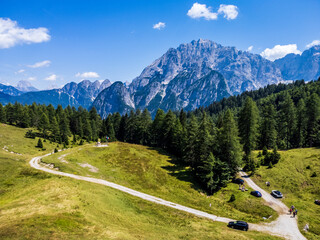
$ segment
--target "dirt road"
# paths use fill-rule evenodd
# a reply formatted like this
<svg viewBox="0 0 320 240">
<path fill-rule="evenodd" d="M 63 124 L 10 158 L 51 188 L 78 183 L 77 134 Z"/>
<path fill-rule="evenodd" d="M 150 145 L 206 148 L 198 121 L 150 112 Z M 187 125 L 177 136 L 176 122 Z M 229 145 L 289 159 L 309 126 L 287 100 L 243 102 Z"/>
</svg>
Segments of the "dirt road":
<svg viewBox="0 0 320 240">
<path fill-rule="evenodd" d="M 289 209 L 281 201 L 273 198 L 270 194 L 266 192 L 255 184 L 244 172 L 239 173 L 243 176 L 248 185 L 252 188 L 261 192 L 263 198 L 267 203 L 271 207 L 276 210 L 279 214 L 279 218 L 273 222 L 269 223 L 261 224 L 249 224 L 249 229 L 268 233 L 272 235 L 283 237 L 287 239 L 298 240 L 304 240 L 306 239 L 300 232 L 297 225 L 297 220 L 287 215 Z M 43 171 L 53 174 L 73 178 L 79 180 L 90 182 L 107 186 L 148 201 L 163 205 L 169 207 L 202 217 L 210 219 L 214 221 L 222 222 L 227 223 L 234 220 L 218 216 L 201 211 L 181 205 L 152 196 L 105 180 L 88 177 L 81 176 L 49 169 L 40 165 L 39 163 L 41 159 L 52 154 L 52 152 L 43 156 L 34 157 L 30 162 L 31 167 Z"/>
<path fill-rule="evenodd" d="M 297 217 L 295 218 L 288 214 L 289 209 L 282 201 L 271 196 L 271 194 L 267 192 L 254 183 L 247 175 L 245 172 L 240 172 L 240 174 L 244 179 L 249 187 L 257 191 L 261 192 L 262 197 L 271 208 L 278 212 L 279 216 L 276 220 L 270 223 L 260 224 L 250 224 L 250 229 L 259 231 L 268 232 L 271 234 L 283 237 L 287 239 L 299 240 L 303 240 L 307 239 L 300 233 L 297 223 Z"/>
</svg>

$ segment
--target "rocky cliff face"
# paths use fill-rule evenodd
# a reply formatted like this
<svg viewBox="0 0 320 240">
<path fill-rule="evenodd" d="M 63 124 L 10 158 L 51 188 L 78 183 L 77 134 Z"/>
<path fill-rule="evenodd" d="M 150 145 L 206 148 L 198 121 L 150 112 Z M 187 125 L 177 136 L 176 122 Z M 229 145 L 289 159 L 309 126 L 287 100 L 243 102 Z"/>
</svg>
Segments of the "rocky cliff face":
<svg viewBox="0 0 320 240">
<path fill-rule="evenodd" d="M 115 82 L 109 87 L 103 90 L 94 101 L 92 106 L 96 108 L 101 116 L 102 118 L 106 118 L 109 113 L 118 112 L 121 114 L 124 114 L 135 108 L 134 102 L 133 101 L 129 92 L 122 82 Z"/>
<path fill-rule="evenodd" d="M 303 79 L 307 81 L 312 80 L 317 80 L 320 76 L 320 44 L 304 51 L 301 55 L 293 54 L 289 54 L 282 58 L 275 61 L 275 63 L 281 71 L 282 75 L 285 80 L 294 80 Z"/>
<path fill-rule="evenodd" d="M 163 56 L 156 60 L 142 71 L 141 75 L 134 79 L 128 88 L 131 97 L 134 103 L 133 108 L 147 109 L 154 114 L 158 107 L 166 111 L 170 109 L 175 110 L 183 108 L 187 110 L 191 110 L 200 106 L 204 106 L 228 96 L 240 93 L 247 90 L 254 90 L 269 84 L 278 83 L 283 80 L 280 71 L 274 63 L 261 57 L 262 56 L 246 52 L 240 51 L 233 47 L 224 47 L 212 41 L 202 39 L 186 44 L 182 44 L 176 49 L 172 48 L 167 51 Z M 105 114 L 107 111 L 96 105 L 98 112 Z"/>
</svg>

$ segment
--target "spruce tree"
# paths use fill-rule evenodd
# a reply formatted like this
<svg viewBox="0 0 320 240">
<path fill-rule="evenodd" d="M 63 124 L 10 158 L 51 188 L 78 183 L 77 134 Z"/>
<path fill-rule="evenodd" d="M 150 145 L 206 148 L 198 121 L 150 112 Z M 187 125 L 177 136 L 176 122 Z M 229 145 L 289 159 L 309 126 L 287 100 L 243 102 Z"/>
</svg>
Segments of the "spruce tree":
<svg viewBox="0 0 320 240">
<path fill-rule="evenodd" d="M 259 114 L 258 109 L 255 103 L 250 97 L 247 97 L 245 101 L 244 105 L 240 111 L 239 116 L 239 133 L 241 140 L 242 145 L 243 143 L 243 149 L 246 155 L 250 155 L 251 151 L 255 149 L 257 143 L 258 131 L 258 122 Z"/>
<path fill-rule="evenodd" d="M 162 126 L 164 119 L 165 115 L 163 110 L 162 109 L 158 109 L 154 120 L 152 123 L 151 128 L 152 137 L 151 141 L 151 145 L 158 146 L 160 146 L 161 140 L 163 136 L 162 127 Z"/>
<path fill-rule="evenodd" d="M 262 113 L 263 118 L 262 121 L 260 128 L 260 146 L 261 148 L 266 147 L 269 149 L 275 147 L 276 145 L 276 134 L 277 136 L 276 127 L 276 114 L 274 106 L 271 104 L 269 104 L 263 108 Z"/>
<path fill-rule="evenodd" d="M 296 135 L 295 133 L 296 139 L 296 146 L 301 148 L 305 146 L 306 134 L 307 128 L 307 124 L 306 107 L 305 103 L 303 99 L 300 99 L 298 103 L 296 113 L 297 111 L 297 120 Z"/>
<path fill-rule="evenodd" d="M 319 129 L 319 123 L 318 123 L 320 116 L 320 101 L 319 96 L 315 93 L 314 93 L 307 99 L 307 103 L 306 105 L 308 106 L 306 111 L 307 119 L 307 129 L 306 140 L 309 147 L 312 147 L 316 145 L 318 141 L 317 137 Z"/>
<path fill-rule="evenodd" d="M 38 142 L 36 147 L 41 148 L 43 148 L 43 144 L 41 139 L 39 138 Z"/>
<path fill-rule="evenodd" d="M 294 143 L 294 136 L 296 125 L 296 114 L 294 104 L 289 94 L 285 94 L 283 102 L 280 104 L 280 108 L 278 122 L 278 137 L 280 141 L 283 141 L 284 145 L 283 147 L 287 149 L 291 148 L 291 147 Z M 283 144 L 279 144 L 279 146 L 281 145 Z"/>
<path fill-rule="evenodd" d="M 230 173 L 232 176 L 236 174 L 242 162 L 242 151 L 238 135 L 238 131 L 237 126 L 233 114 L 229 108 L 224 115 L 223 119 L 222 126 L 219 130 L 217 138 L 217 143 L 218 143 L 216 151 L 219 154 L 215 155 L 223 162 L 227 163 L 230 170 Z"/>
<path fill-rule="evenodd" d="M 184 153 L 184 161 L 192 167 L 194 168 L 195 167 L 194 164 L 196 157 L 197 159 L 196 144 L 197 140 L 198 124 L 196 119 L 194 115 L 192 115 L 190 120 L 188 124 L 187 125 L 187 134 L 186 145 Z"/>
<path fill-rule="evenodd" d="M 0 123 L 6 123 L 6 117 L 5 110 L 2 104 L 0 102 Z"/>
</svg>

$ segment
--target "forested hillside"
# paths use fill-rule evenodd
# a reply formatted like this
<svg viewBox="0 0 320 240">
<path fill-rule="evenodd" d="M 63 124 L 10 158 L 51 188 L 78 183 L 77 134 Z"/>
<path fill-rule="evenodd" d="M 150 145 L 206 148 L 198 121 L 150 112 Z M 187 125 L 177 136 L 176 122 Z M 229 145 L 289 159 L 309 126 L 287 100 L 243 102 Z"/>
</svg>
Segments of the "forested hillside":
<svg viewBox="0 0 320 240">
<path fill-rule="evenodd" d="M 273 153 L 269 153 L 262 164 L 269 164 L 271 168 L 280 159 L 276 149 L 288 149 L 300 147 L 311 147 L 320 146 L 320 136 L 319 132 L 320 122 L 320 80 L 306 84 L 304 81 L 297 81 L 291 84 L 271 85 L 259 90 L 244 93 L 212 104 L 207 108 L 203 108 L 187 113 L 182 110 L 176 113 L 169 111 L 158 110 L 153 121 L 147 109 L 142 112 L 138 110 L 122 116 L 118 113 L 110 114 L 107 118 L 102 120 L 93 107 L 89 112 L 81 107 L 77 109 L 69 107 L 64 109 L 59 105 L 55 110 L 52 105 L 38 105 L 24 106 L 18 103 L 4 106 L 0 105 L 0 121 L 6 123 L 23 127 L 33 127 L 39 129 L 37 133 L 29 131 L 26 137 L 33 137 L 37 136 L 68 145 L 73 135 L 73 143 L 82 144 L 84 140 L 89 141 L 97 141 L 99 137 L 104 142 L 107 135 L 112 141 L 116 140 L 162 148 L 179 159 L 178 164 L 184 164 L 190 166 L 205 190 L 211 193 L 223 186 L 235 175 L 239 167 L 245 166 L 247 170 L 254 170 L 260 163 L 254 161 L 251 152 L 256 149 L 273 149 Z"/>
</svg>

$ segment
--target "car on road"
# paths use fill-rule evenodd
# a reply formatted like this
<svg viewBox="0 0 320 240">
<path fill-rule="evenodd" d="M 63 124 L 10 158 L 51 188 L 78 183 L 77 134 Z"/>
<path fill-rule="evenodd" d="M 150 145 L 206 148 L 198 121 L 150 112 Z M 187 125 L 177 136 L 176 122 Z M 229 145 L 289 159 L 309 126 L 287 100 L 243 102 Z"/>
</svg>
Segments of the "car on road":
<svg viewBox="0 0 320 240">
<path fill-rule="evenodd" d="M 272 190 L 271 195 L 276 198 L 282 198 L 283 196 L 281 192 L 277 190 Z"/>
<path fill-rule="evenodd" d="M 249 227 L 248 223 L 243 221 L 231 221 L 233 222 L 229 222 L 227 226 L 233 229 L 237 229 L 245 231 L 248 231 Z"/>
<path fill-rule="evenodd" d="M 315 204 L 320 205 L 320 200 L 315 200 Z"/>
<path fill-rule="evenodd" d="M 244 180 L 239 178 L 234 179 L 232 182 L 238 184 L 243 184 L 244 182 Z"/>
<path fill-rule="evenodd" d="M 262 197 L 262 194 L 258 191 L 251 191 L 251 193 L 250 194 L 256 197 Z"/>
</svg>

